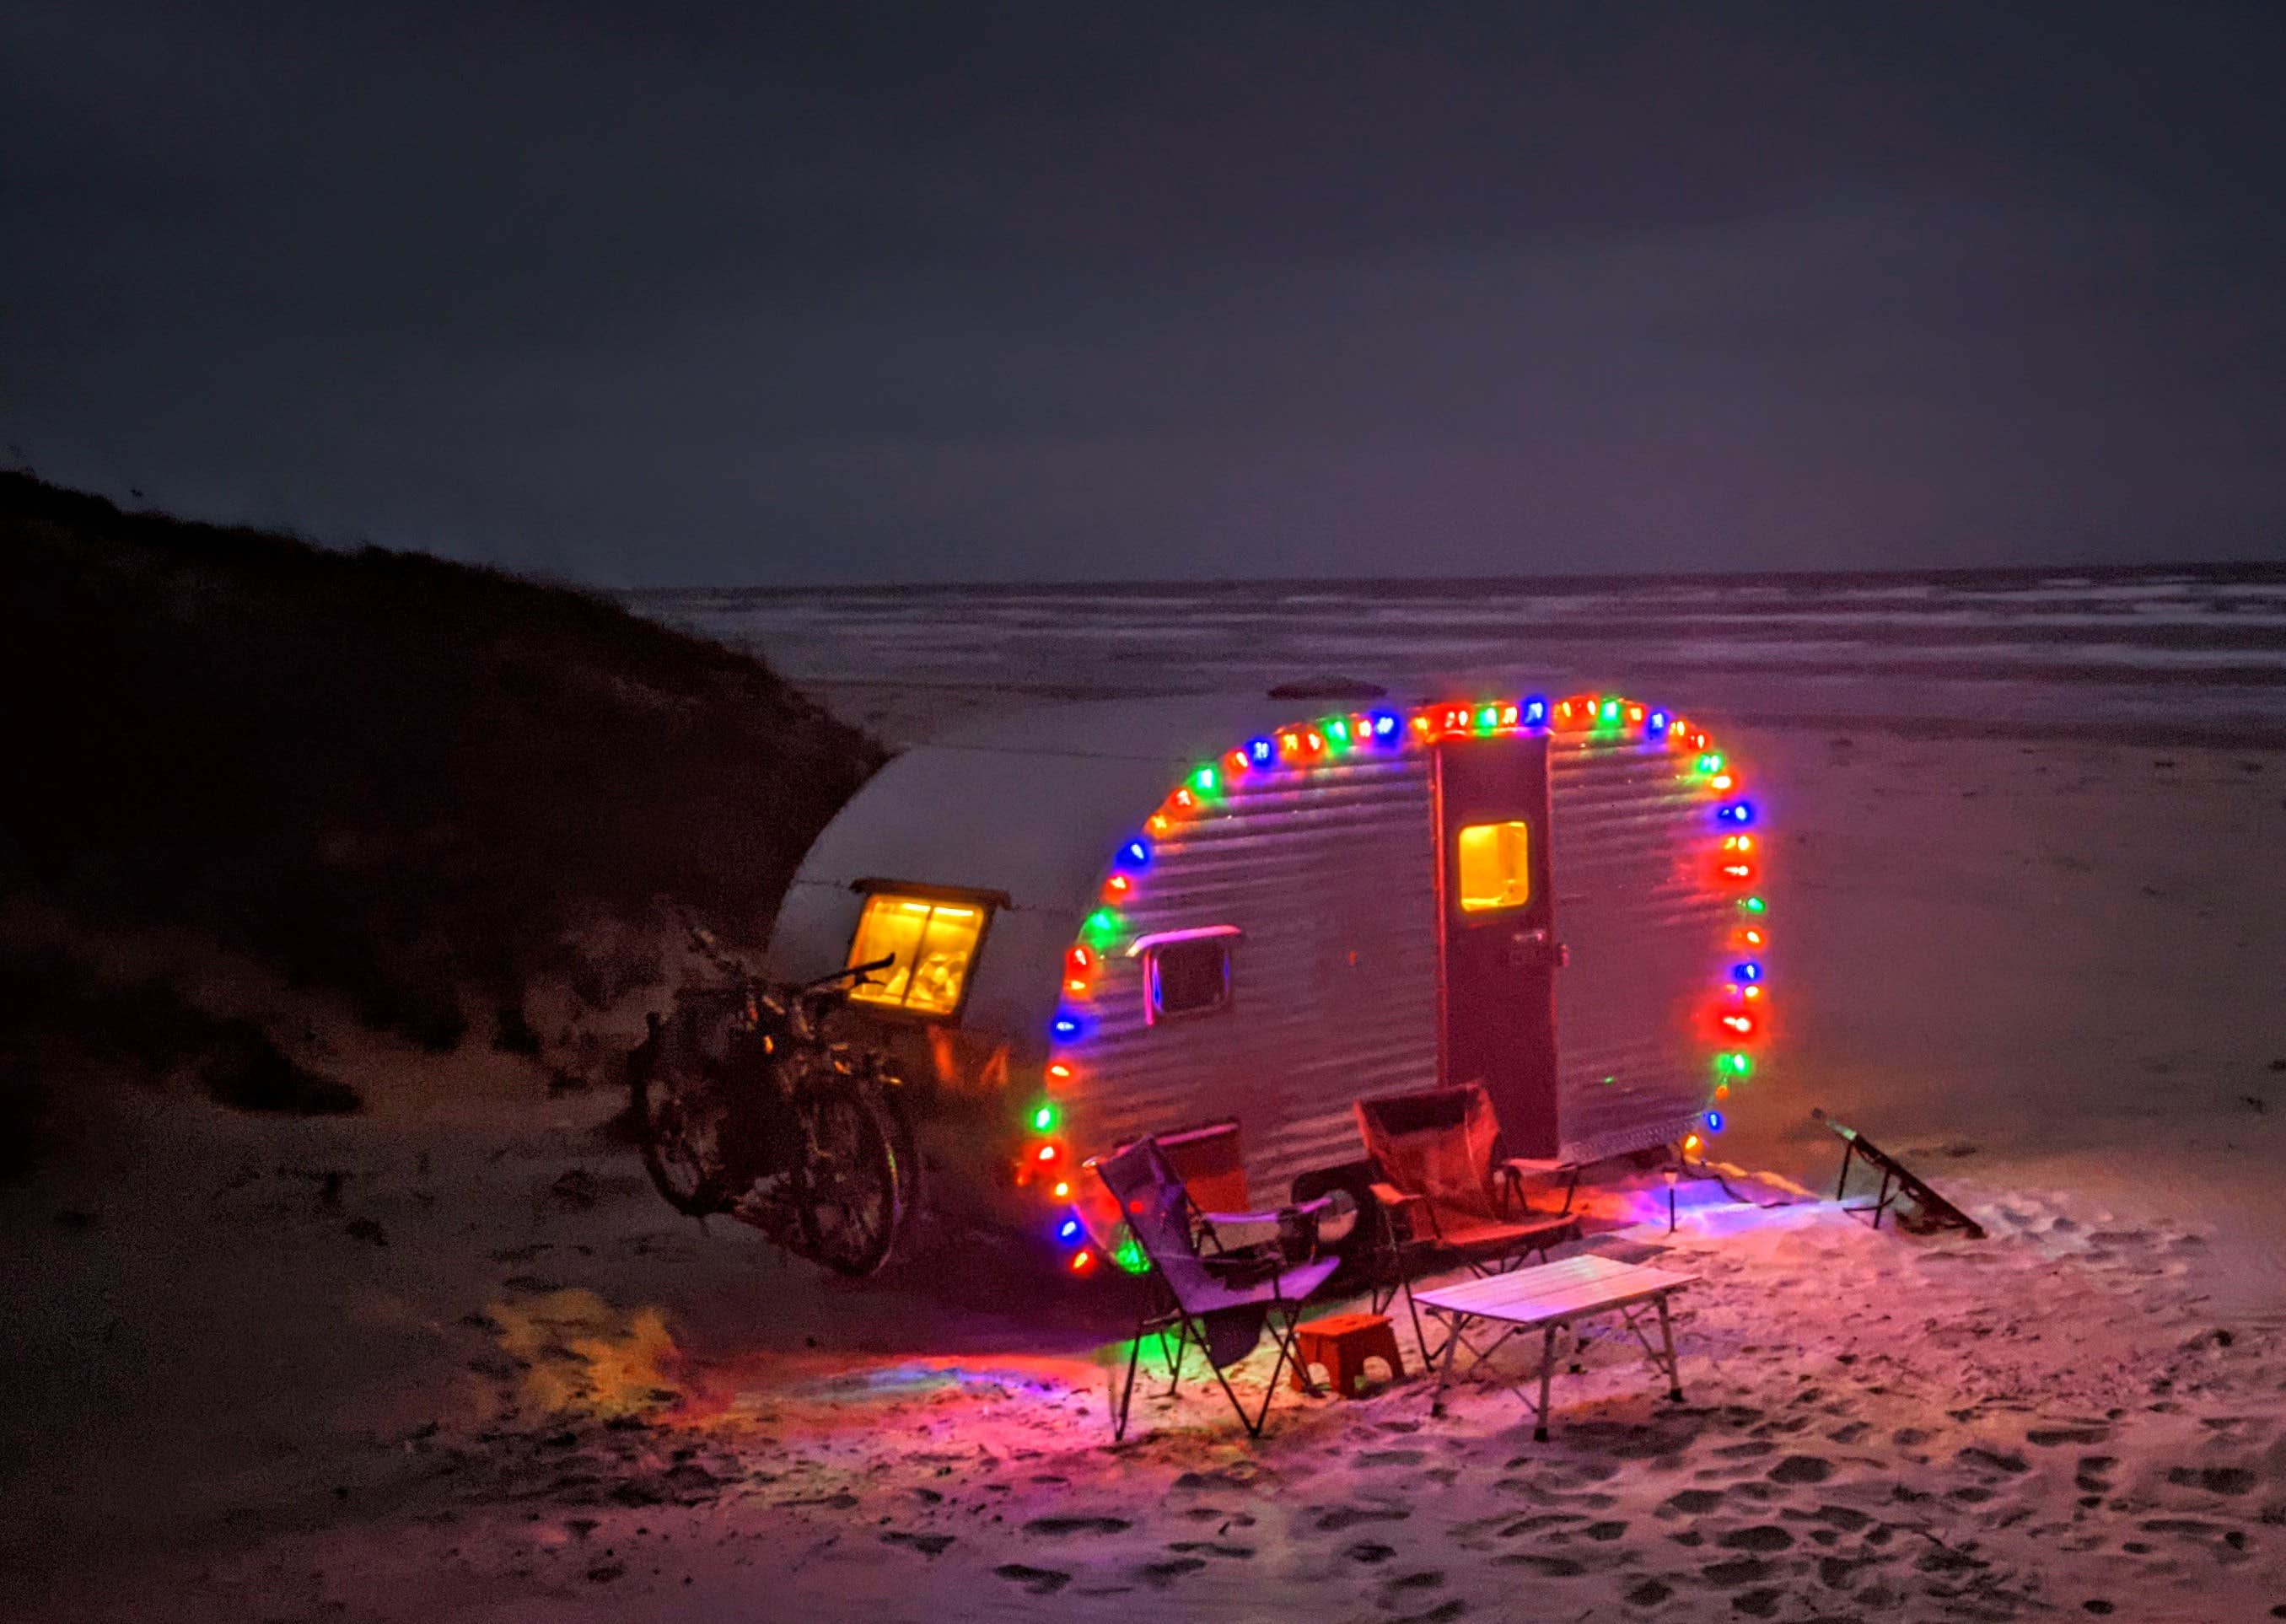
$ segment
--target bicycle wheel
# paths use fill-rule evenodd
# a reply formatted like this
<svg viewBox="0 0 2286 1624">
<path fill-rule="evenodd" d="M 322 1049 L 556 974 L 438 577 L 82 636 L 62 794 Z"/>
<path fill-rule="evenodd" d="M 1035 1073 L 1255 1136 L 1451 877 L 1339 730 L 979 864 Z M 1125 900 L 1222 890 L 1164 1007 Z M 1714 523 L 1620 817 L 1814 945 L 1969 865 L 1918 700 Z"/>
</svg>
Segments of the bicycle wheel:
<svg viewBox="0 0 2286 1624">
<path fill-rule="evenodd" d="M 800 1223 L 808 1254 L 839 1273 L 855 1277 L 869 1276 L 887 1263 L 897 1239 L 903 1215 L 903 1192 L 893 1126 L 880 1104 L 846 1084 L 826 1086 L 809 1095 L 804 1108 L 810 1119 L 812 1152 L 800 1171 L 797 1198 Z"/>
<path fill-rule="evenodd" d="M 630 1067 L 632 1108 L 641 1155 L 652 1182 L 668 1204 L 685 1215 L 702 1216 L 728 1210 L 736 1194 L 727 1163 L 725 1137 L 729 1114 L 726 1088 L 694 1041 L 689 1021 L 679 1019 L 665 1023 L 649 1042 L 635 1052 Z"/>
</svg>

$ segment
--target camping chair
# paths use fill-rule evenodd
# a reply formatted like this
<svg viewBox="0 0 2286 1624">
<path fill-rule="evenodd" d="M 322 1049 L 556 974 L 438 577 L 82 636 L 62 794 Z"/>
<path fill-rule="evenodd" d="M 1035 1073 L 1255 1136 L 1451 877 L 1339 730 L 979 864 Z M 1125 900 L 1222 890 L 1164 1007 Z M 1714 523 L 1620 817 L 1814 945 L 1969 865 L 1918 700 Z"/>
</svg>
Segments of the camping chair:
<svg viewBox="0 0 2286 1624">
<path fill-rule="evenodd" d="M 1293 1358 L 1301 1304 L 1339 1267 L 1337 1257 L 1289 1263 L 1280 1244 L 1222 1250 L 1217 1229 L 1268 1224 L 1284 1228 L 1279 1213 L 1211 1214 L 1198 1210 L 1159 1143 L 1148 1137 L 1090 1163 L 1116 1202 L 1129 1230 L 1150 1265 L 1149 1292 L 1139 1321 L 1115 1421 L 1115 1439 L 1124 1439 L 1143 1339 L 1156 1335 L 1163 1351 L 1173 1335 L 1170 1395 L 1174 1392 L 1185 1352 L 1195 1344 L 1250 1437 L 1259 1437 L 1288 1360 Z M 1224 1373 L 1253 1352 L 1266 1328 L 1277 1341 L 1278 1355 L 1257 1412 L 1250 1416 Z"/>
<path fill-rule="evenodd" d="M 1539 1162 L 1494 1159 L 1500 1129 L 1490 1099 L 1479 1084 L 1357 1101 L 1354 1108 L 1366 1148 L 1380 1176 L 1371 1187 L 1379 1216 L 1384 1269 L 1374 1289 L 1374 1311 L 1380 1312 L 1402 1289 L 1419 1342 L 1422 1325 L 1413 1298 L 1409 1258 L 1439 1253 L 1454 1255 L 1479 1277 L 1512 1269 L 1532 1254 L 1579 1235 L 1578 1219 L 1568 1214 L 1535 1214 L 1524 1196 L 1524 1177 L 1546 1166 Z"/>
</svg>

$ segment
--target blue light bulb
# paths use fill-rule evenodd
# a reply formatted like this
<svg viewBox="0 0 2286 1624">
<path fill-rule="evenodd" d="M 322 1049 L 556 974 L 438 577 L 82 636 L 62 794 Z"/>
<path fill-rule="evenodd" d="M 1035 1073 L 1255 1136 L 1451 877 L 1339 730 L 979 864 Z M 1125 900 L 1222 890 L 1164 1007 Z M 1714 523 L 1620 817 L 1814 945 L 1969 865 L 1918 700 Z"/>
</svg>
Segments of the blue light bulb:
<svg viewBox="0 0 2286 1624">
<path fill-rule="evenodd" d="M 1147 865 L 1151 855 L 1150 848 L 1147 843 L 1139 839 L 1131 840 L 1123 850 L 1122 856 L 1124 863 L 1131 866 L 1139 868 Z"/>
<path fill-rule="evenodd" d="M 1077 1020 L 1067 1016 L 1058 1018 L 1052 1023 L 1052 1032 L 1056 1038 L 1068 1041 L 1076 1037 L 1081 1029 Z"/>
<path fill-rule="evenodd" d="M 1536 724 L 1544 721 L 1547 713 L 1547 702 L 1543 698 L 1533 697 L 1525 701 L 1523 709 L 1523 720 L 1526 725 Z"/>
<path fill-rule="evenodd" d="M 1740 982 L 1759 982 L 1762 976 L 1762 969 L 1758 962 L 1748 961 L 1731 966 L 1731 979 Z"/>
<path fill-rule="evenodd" d="M 1079 1236 L 1081 1226 L 1076 1218 L 1066 1219 L 1058 1230 L 1059 1238 L 1067 1242 L 1076 1241 Z"/>
<path fill-rule="evenodd" d="M 1723 1117 L 1720 1112 L 1710 1110 L 1705 1115 L 1705 1123 L 1709 1131 L 1718 1133 L 1723 1130 Z"/>
<path fill-rule="evenodd" d="M 1268 738 L 1257 737 L 1249 741 L 1248 753 L 1251 760 L 1257 764 L 1268 763 L 1275 757 L 1276 750 L 1274 742 Z"/>
</svg>

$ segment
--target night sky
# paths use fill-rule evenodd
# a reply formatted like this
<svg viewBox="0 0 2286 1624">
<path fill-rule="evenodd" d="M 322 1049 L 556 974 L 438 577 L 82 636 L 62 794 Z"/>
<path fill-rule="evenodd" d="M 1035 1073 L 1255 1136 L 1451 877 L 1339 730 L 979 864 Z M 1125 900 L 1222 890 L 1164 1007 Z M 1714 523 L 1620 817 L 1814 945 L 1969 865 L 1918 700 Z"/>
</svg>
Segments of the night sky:
<svg viewBox="0 0 2286 1624">
<path fill-rule="evenodd" d="M 1564 572 L 2247 558 L 2286 554 L 2286 6 L 1356 5 L 794 6 L 213 5 L 0 3 L 0 445 L 49 477 L 207 517 L 251 519 L 612 584 Z"/>
</svg>

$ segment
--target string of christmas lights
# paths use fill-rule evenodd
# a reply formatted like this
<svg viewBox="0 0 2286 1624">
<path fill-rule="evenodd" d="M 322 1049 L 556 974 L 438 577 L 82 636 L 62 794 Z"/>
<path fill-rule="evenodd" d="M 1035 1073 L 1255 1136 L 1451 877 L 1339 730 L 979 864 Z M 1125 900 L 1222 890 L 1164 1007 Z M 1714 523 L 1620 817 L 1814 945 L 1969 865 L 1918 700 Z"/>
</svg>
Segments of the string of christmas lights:
<svg viewBox="0 0 2286 1624">
<path fill-rule="evenodd" d="M 1055 1237 L 1071 1251 L 1067 1265 L 1076 1274 L 1092 1273 L 1101 1254 L 1075 1202 L 1075 1178 L 1059 1101 L 1077 1076 L 1078 1050 L 1091 1027 L 1095 984 L 1105 960 L 1132 942 L 1122 909 L 1138 899 L 1148 879 L 1156 845 L 1189 821 L 1206 816 L 1251 773 L 1304 770 L 1432 747 L 1449 739 L 1544 734 L 1628 741 L 1681 758 L 1676 777 L 1714 803 L 1708 823 L 1708 883 L 1736 898 L 1725 966 L 1706 1025 L 1711 1071 L 1707 1104 L 1682 1143 L 1686 1157 L 1703 1149 L 1703 1134 L 1722 1132 L 1733 1093 L 1754 1075 L 1755 1048 L 1767 1025 L 1764 967 L 1767 903 L 1755 889 L 1761 872 L 1755 807 L 1739 795 L 1736 773 L 1706 733 L 1683 716 L 1618 696 L 1588 693 L 1549 702 L 1543 698 L 1430 705 L 1408 712 L 1383 709 L 1330 715 L 1254 737 L 1216 760 L 1194 766 L 1115 855 L 1102 883 L 1100 902 L 1066 955 L 1062 1001 L 1052 1025 L 1043 1095 L 1023 1113 L 1028 1131 L 1015 1175 L 1020 1184 L 1037 1186 L 1056 1213 Z M 1122 1235 L 1110 1250 L 1111 1261 L 1131 1273 L 1149 1266 L 1132 1238 Z"/>
</svg>

